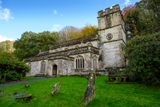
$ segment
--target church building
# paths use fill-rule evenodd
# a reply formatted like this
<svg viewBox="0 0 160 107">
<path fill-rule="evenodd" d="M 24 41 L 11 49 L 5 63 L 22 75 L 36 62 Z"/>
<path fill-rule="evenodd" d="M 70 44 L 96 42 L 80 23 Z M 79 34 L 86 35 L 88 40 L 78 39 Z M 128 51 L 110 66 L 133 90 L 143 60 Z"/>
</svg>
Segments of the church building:
<svg viewBox="0 0 160 107">
<path fill-rule="evenodd" d="M 52 47 L 48 51 L 44 52 L 41 52 L 37 55 L 31 58 L 27 59 L 27 61 L 31 69 L 28 75 L 32 75 L 32 76 L 40 74 L 52 76 L 55 75 L 70 75 L 81 74 L 98 70 L 104 70 L 108 68 L 118 68 L 125 67 L 126 61 L 125 63 L 125 58 L 123 54 L 123 47 L 125 46 L 126 42 L 126 36 L 125 25 L 121 12 L 119 5 L 115 5 L 111 7 L 113 8 L 107 8 L 98 12 L 98 34 L 93 36 L 92 38 L 88 38 L 77 40 L 67 41 L 69 42 L 59 44 Z"/>
</svg>

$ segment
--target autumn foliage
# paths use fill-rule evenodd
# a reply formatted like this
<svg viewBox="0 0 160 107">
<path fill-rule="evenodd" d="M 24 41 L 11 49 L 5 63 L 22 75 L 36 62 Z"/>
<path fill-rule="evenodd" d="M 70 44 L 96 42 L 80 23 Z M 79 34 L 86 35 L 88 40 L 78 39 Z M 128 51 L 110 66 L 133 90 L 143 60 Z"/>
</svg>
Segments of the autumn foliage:
<svg viewBox="0 0 160 107">
<path fill-rule="evenodd" d="M 68 26 L 64 28 L 60 31 L 60 37 L 62 41 L 65 41 L 77 39 L 86 38 L 95 36 L 97 33 L 97 27 L 95 26 L 86 26 L 80 29 L 70 26 Z"/>
</svg>

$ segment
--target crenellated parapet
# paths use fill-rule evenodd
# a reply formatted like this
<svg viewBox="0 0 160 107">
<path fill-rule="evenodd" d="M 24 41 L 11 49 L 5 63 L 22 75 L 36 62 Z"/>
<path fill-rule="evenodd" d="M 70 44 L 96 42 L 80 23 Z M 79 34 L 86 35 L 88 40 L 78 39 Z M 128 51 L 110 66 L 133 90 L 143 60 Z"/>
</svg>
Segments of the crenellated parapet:
<svg viewBox="0 0 160 107">
<path fill-rule="evenodd" d="M 104 10 L 100 10 L 98 13 L 98 17 L 102 17 L 106 15 L 113 14 L 113 13 L 121 11 L 120 8 L 121 7 L 117 4 L 113 6 L 111 7 L 113 8 L 107 8 Z"/>
<path fill-rule="evenodd" d="M 101 30 L 102 30 L 114 27 L 115 26 L 124 24 L 123 23 L 123 18 L 121 12 L 120 6 L 118 4 L 111 7 L 112 8 L 107 8 L 104 10 L 100 10 L 98 13 L 98 18 L 97 16 L 98 20 L 98 29 Z"/>
</svg>

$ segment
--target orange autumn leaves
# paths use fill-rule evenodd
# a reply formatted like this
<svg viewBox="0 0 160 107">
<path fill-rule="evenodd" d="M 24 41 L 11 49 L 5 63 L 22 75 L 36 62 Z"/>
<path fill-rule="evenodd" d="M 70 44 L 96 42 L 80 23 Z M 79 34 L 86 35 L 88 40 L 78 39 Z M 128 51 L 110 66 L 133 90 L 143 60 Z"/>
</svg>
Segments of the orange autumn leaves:
<svg viewBox="0 0 160 107">
<path fill-rule="evenodd" d="M 68 26 L 64 28 L 60 31 L 60 37 L 62 40 L 63 41 L 71 40 L 85 38 L 91 37 L 96 35 L 97 33 L 97 27 L 95 26 L 86 26 L 80 29 L 70 26 Z"/>
</svg>

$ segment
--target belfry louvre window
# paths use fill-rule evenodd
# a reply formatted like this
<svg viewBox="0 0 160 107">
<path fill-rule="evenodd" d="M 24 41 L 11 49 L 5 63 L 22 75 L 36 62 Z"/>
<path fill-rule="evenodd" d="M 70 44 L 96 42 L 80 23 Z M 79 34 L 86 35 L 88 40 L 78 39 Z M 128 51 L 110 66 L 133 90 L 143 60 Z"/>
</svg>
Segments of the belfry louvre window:
<svg viewBox="0 0 160 107">
<path fill-rule="evenodd" d="M 80 56 L 76 58 L 76 69 L 83 69 L 84 67 L 84 58 L 81 56 Z"/>
</svg>

